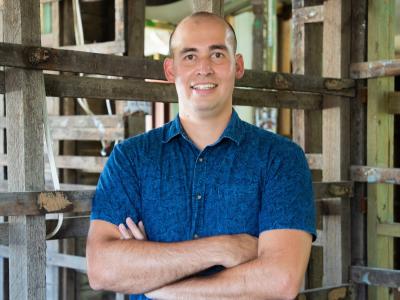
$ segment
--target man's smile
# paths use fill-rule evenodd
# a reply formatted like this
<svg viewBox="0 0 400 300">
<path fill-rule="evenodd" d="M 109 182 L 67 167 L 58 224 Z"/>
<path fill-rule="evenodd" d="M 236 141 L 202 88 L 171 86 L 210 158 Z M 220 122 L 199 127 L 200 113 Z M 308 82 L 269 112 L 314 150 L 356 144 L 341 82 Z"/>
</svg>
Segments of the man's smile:
<svg viewBox="0 0 400 300">
<path fill-rule="evenodd" d="M 201 84 L 195 84 L 191 85 L 191 89 L 198 90 L 209 90 L 217 87 L 219 85 L 212 83 L 203 83 Z"/>
</svg>

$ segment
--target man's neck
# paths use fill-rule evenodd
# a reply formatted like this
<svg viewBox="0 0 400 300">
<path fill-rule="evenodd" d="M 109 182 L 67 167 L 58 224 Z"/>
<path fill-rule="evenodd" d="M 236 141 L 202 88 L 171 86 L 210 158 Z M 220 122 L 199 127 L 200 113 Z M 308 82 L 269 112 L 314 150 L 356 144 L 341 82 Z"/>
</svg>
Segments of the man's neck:
<svg viewBox="0 0 400 300">
<path fill-rule="evenodd" d="M 198 149 L 203 150 L 206 146 L 214 144 L 220 137 L 224 131 L 228 124 L 230 120 L 232 112 L 228 113 L 225 113 L 213 118 L 207 118 L 195 117 L 181 113 L 179 115 L 181 124 L 185 131 L 188 136 Z"/>
</svg>

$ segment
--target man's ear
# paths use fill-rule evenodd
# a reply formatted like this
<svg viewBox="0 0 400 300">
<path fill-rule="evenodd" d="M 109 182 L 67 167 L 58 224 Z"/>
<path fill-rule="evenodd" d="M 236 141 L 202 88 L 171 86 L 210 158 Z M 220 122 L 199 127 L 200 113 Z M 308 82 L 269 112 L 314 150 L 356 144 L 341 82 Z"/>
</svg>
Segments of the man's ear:
<svg viewBox="0 0 400 300">
<path fill-rule="evenodd" d="M 244 62 L 243 58 L 241 54 L 236 54 L 235 58 L 236 70 L 235 75 L 236 79 L 241 79 L 243 77 L 244 73 Z"/>
<path fill-rule="evenodd" d="M 175 82 L 175 77 L 173 67 L 173 59 L 171 58 L 165 58 L 163 65 L 164 67 L 164 71 L 166 79 L 170 82 Z"/>
</svg>

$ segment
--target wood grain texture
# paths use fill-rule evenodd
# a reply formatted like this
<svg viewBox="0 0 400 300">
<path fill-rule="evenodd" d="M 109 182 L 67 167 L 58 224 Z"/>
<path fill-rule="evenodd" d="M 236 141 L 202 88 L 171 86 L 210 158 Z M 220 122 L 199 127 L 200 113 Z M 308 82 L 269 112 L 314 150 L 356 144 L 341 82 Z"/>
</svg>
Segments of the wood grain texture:
<svg viewBox="0 0 400 300">
<path fill-rule="evenodd" d="M 214 13 L 218 15 L 223 16 L 224 14 L 223 5 L 224 7 L 224 1 L 222 0 L 194 0 L 192 1 L 193 7 L 193 12 L 205 11 Z"/>
<path fill-rule="evenodd" d="M 372 166 L 388 168 L 393 167 L 393 154 L 394 124 L 393 115 L 388 114 L 388 93 L 394 92 L 394 82 L 393 78 L 377 78 L 368 80 L 367 126 L 367 166 Z M 387 268 L 393 268 L 393 257 L 394 253 L 393 238 L 378 235 L 377 231 L 378 221 L 383 222 L 393 222 L 393 185 L 381 184 L 370 184 L 368 188 L 367 242 L 368 266 L 372 267 Z M 393 0 L 385 1 L 374 1 L 370 0 L 368 3 L 368 55 L 367 60 L 372 61 L 394 59 L 394 45 L 395 9 Z M 368 288 L 369 299 L 378 299 L 387 300 L 392 299 L 390 291 L 384 288 Z"/>
<path fill-rule="evenodd" d="M 323 132 L 322 136 L 323 160 L 323 181 L 334 181 L 347 180 L 348 174 L 350 149 L 349 144 L 349 100 L 341 97 L 325 95 L 322 116 Z M 342 78 L 347 76 L 350 56 L 350 14 L 351 10 L 350 2 L 342 0 L 324 1 L 323 50 L 323 76 Z M 350 264 L 350 201 L 342 201 L 341 214 L 337 216 L 323 216 L 323 229 L 325 233 L 324 262 L 324 276 L 323 281 L 324 285 L 335 285 L 348 281 L 348 268 Z"/>
<path fill-rule="evenodd" d="M 152 79 L 165 80 L 162 62 L 143 58 L 111 55 L 40 47 L 25 47 L 20 45 L 12 44 L 0 43 L 0 64 L 8 66 L 45 70 L 50 70 L 91 74 L 118 76 L 141 79 Z M 355 96 L 355 81 L 351 79 L 327 78 L 275 72 L 246 70 L 242 79 L 237 81 L 237 86 L 292 91 L 310 92 L 346 96 Z"/>
<path fill-rule="evenodd" d="M 13 163 L 8 167 L 9 177 L 8 187 L 9 191 L 27 191 L 44 190 L 43 131 L 43 102 L 45 98 L 44 82 L 42 73 L 38 71 L 18 69 L 6 69 L 5 76 L 6 112 L 9 118 L 7 134 L 7 150 L 8 156 Z M 9 242 L 10 248 L 10 299 L 46 299 L 45 267 L 46 263 L 45 225 L 44 216 L 19 216 L 9 218 L 10 228 Z M 4 41 L 10 43 L 18 43 L 33 46 L 40 46 L 40 21 L 39 2 L 35 0 L 7 0 L 4 4 Z M 10 53 L 2 55 L 9 56 Z"/>
</svg>

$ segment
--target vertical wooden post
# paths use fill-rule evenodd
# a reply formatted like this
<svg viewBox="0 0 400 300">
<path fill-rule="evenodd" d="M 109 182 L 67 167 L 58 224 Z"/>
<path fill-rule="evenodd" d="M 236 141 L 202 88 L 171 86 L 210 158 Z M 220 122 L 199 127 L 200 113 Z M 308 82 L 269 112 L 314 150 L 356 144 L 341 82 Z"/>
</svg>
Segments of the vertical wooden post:
<svg viewBox="0 0 400 300">
<path fill-rule="evenodd" d="M 223 8 L 224 2 L 223 0 L 193 0 L 193 12 L 205 11 L 214 13 L 218 15 L 223 16 L 224 12 Z"/>
<path fill-rule="evenodd" d="M 354 183 L 354 196 L 351 200 L 351 265 L 366 265 L 367 261 L 366 248 L 367 248 L 366 229 L 366 208 L 364 204 L 366 197 L 366 183 Z M 361 97 L 357 97 L 351 101 L 351 139 L 350 150 L 351 148 L 350 161 L 351 165 L 366 165 L 366 105 Z M 352 24 L 351 63 L 366 61 L 366 49 L 367 51 L 366 39 L 367 27 L 366 29 L 367 17 L 367 0 L 352 0 Z M 355 285 L 354 291 L 356 300 L 363 300 L 367 299 L 367 287 L 364 285 Z M 359 90 L 366 86 L 366 81 L 357 80 L 356 87 Z"/>
<path fill-rule="evenodd" d="M 349 161 L 349 99 L 335 96 L 325 96 L 323 102 L 323 181 L 339 181 L 348 179 Z M 350 2 L 345 0 L 332 0 L 324 2 L 323 50 L 323 76 L 341 78 L 348 76 L 350 53 Z M 324 244 L 324 272 L 323 285 L 334 285 L 348 282 L 348 268 L 350 264 L 350 206 L 348 200 L 332 199 L 332 201 L 341 201 L 341 214 L 324 216 L 323 220 Z"/>
<path fill-rule="evenodd" d="M 42 71 L 36 71 L 12 68 L 6 68 L 5 73 L 5 89 L 7 120 L 7 149 L 8 161 L 14 162 L 8 166 L 8 189 L 13 192 L 20 191 L 39 191 L 44 190 L 44 164 L 43 141 L 43 102 L 45 98 L 44 81 Z M 45 268 L 46 264 L 45 221 L 44 216 L 21 216 L 9 218 L 10 274 L 10 299 L 45 299 Z M 4 26 L 4 41 L 10 43 L 19 43 L 27 45 L 40 45 L 40 2 L 35 0 L 5 0 Z"/>
<path fill-rule="evenodd" d="M 369 166 L 386 167 L 393 167 L 393 150 L 394 126 L 393 115 L 388 114 L 388 92 L 394 91 L 394 82 L 393 78 L 368 79 L 368 102 L 367 115 L 368 119 L 367 130 L 367 163 Z M 368 266 L 393 269 L 393 237 L 378 236 L 377 231 L 378 222 L 393 222 L 393 186 L 388 184 L 374 184 L 368 186 L 368 223 L 367 227 L 368 239 Z M 368 61 L 383 59 L 390 59 L 394 58 L 394 25 L 395 21 L 394 16 L 395 9 L 394 0 L 383 1 L 371 0 L 368 3 Z M 378 299 L 382 300 L 393 299 L 387 288 L 369 288 L 369 299 Z"/>
</svg>

